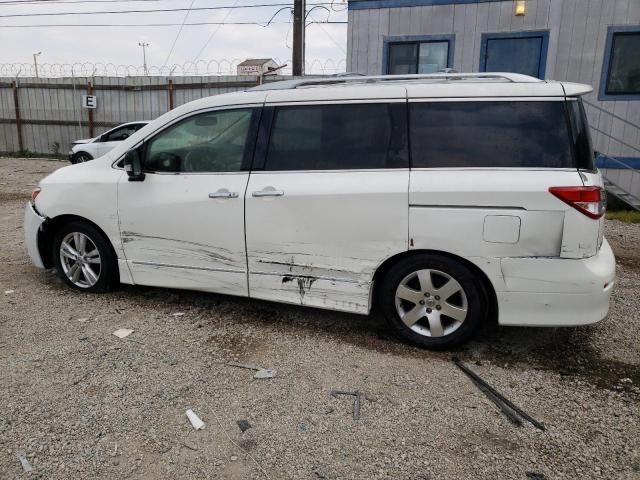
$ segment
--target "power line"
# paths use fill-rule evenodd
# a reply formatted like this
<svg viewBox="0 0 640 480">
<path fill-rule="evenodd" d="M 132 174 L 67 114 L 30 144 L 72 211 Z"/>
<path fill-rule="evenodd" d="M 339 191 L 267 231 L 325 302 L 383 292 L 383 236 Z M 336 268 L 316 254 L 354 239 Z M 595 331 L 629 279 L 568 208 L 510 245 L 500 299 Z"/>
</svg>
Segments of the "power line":
<svg viewBox="0 0 640 480">
<path fill-rule="evenodd" d="M 0 1 L 0 5 L 6 5 L 17 6 L 21 5 L 28 6 L 42 6 L 42 4 L 77 4 L 94 3 L 98 4 L 103 3 L 123 3 L 146 2 L 154 2 L 167 1 L 165 0 L 24 0 L 20 1 L 16 0 L 9 0 L 7 1 Z"/>
<path fill-rule="evenodd" d="M 343 46 L 338 43 L 333 37 L 320 23 L 324 23 L 322 22 L 315 21 L 310 23 L 315 24 L 319 25 L 318 26 L 333 43 L 341 50 L 346 54 L 347 53 Z M 311 16 L 312 20 L 315 17 Z"/>
<path fill-rule="evenodd" d="M 116 14 L 145 13 L 160 13 L 186 11 L 207 11 L 216 10 L 254 8 L 277 7 L 290 7 L 291 3 L 273 3 L 269 4 L 257 4 L 241 5 L 206 7 L 199 7 L 191 9 L 187 8 L 154 9 L 134 10 L 120 10 L 80 12 L 55 12 L 37 13 L 0 15 L 0 18 L 30 17 L 39 16 L 52 16 L 75 15 L 92 15 L 101 14 L 99 15 Z M 308 5 L 312 6 L 329 5 L 331 3 L 316 3 Z"/>
<path fill-rule="evenodd" d="M 174 50 L 176 44 L 184 27 L 184 26 L 192 8 L 196 0 L 192 0 L 189 9 L 186 13 L 184 17 L 181 25 L 177 33 L 169 52 L 164 62 L 163 67 L 167 64 Z"/>
<path fill-rule="evenodd" d="M 165 27 L 178 26 L 183 25 L 180 23 L 150 23 L 146 24 L 31 24 L 9 25 L 0 25 L 0 29 L 7 28 L 34 28 L 43 27 L 47 28 L 64 27 L 64 28 L 71 27 Z M 203 22 L 185 23 L 184 26 L 227 25 L 250 25 L 259 26 L 264 28 L 267 22 L 265 21 L 262 22 L 248 21 L 246 22 Z M 343 21 L 325 21 L 321 22 L 312 22 L 309 24 L 346 24 L 349 22 Z M 290 22 L 271 22 L 271 25 L 276 24 L 284 25 Z"/>
<path fill-rule="evenodd" d="M 217 27 L 211 34 L 203 46 L 199 51 L 194 60 L 194 64 L 196 62 L 202 53 L 206 48 L 210 42 L 220 29 L 223 23 L 224 25 L 226 21 L 229 17 L 232 11 L 231 7 L 227 12 L 223 20 L 222 19 L 222 24 Z M 239 0 L 235 0 L 234 4 L 233 4 L 232 8 L 236 8 L 237 4 Z"/>
</svg>

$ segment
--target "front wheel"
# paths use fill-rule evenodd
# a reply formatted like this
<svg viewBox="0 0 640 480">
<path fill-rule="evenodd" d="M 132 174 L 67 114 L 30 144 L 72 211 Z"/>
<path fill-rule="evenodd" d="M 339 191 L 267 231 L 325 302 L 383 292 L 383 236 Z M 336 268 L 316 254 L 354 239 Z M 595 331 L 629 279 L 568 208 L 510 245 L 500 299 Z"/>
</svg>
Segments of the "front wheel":
<svg viewBox="0 0 640 480">
<path fill-rule="evenodd" d="M 384 277 L 381 292 L 381 301 L 385 317 L 400 337 L 414 345 L 431 349 L 442 349 L 451 347 L 468 339 L 478 327 L 487 311 L 487 301 L 481 284 L 473 272 L 460 262 L 445 256 L 434 254 L 419 254 L 405 259 L 392 266 Z"/>
<path fill-rule="evenodd" d="M 72 156 L 72 162 L 73 164 L 82 163 L 92 160 L 93 158 L 91 155 L 85 152 L 79 152 Z"/>
<path fill-rule="evenodd" d="M 107 239 L 97 228 L 85 222 L 75 221 L 67 224 L 60 228 L 54 237 L 53 248 L 53 256 L 59 277 L 67 284 L 79 290 L 90 292 L 105 292 L 114 288 L 118 282 L 117 259 Z"/>
</svg>

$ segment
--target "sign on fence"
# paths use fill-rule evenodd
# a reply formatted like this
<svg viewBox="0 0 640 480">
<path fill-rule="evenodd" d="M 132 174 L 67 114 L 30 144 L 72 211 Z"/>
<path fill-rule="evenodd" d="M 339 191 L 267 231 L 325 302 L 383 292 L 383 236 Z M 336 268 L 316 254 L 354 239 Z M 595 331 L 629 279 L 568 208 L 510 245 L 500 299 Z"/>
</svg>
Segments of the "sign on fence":
<svg viewBox="0 0 640 480">
<path fill-rule="evenodd" d="M 97 106 L 97 99 L 95 95 L 83 95 L 82 106 L 83 108 L 90 109 L 95 109 Z"/>
</svg>

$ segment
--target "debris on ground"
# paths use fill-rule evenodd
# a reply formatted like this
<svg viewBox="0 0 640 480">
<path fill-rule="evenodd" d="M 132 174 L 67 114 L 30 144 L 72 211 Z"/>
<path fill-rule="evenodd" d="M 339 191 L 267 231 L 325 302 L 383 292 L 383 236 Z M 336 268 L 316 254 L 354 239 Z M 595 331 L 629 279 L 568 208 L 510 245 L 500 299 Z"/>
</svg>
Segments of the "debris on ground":
<svg viewBox="0 0 640 480">
<path fill-rule="evenodd" d="M 237 423 L 242 433 L 243 433 L 247 430 L 252 427 L 249 421 L 248 420 L 240 419 L 242 420 L 238 420 Z"/>
<path fill-rule="evenodd" d="M 486 382 L 478 375 L 463 364 L 459 359 L 454 357 L 453 361 L 473 382 L 514 424 L 521 425 L 522 421 L 519 417 L 527 421 L 540 430 L 545 431 L 545 426 L 536 420 L 497 391 Z"/>
<path fill-rule="evenodd" d="M 175 317 L 180 317 L 185 315 L 185 313 L 183 312 L 178 312 L 171 314 Z"/>
<path fill-rule="evenodd" d="M 330 395 L 335 398 L 339 395 L 345 395 L 354 396 L 353 409 L 353 420 L 359 420 L 360 416 L 361 400 L 363 396 L 362 393 L 357 390 L 352 392 L 348 391 L 335 390 L 331 390 Z"/>
<path fill-rule="evenodd" d="M 182 442 L 182 446 L 183 446 L 188 449 L 194 451 L 198 451 L 198 448 L 189 444 L 185 442 Z"/>
<path fill-rule="evenodd" d="M 114 330 L 113 335 L 114 335 L 121 339 L 126 337 L 133 333 L 133 330 L 131 329 L 119 329 L 115 331 Z"/>
<path fill-rule="evenodd" d="M 82 317 L 84 318 L 79 318 L 75 321 L 79 322 L 84 323 L 88 321 L 89 319 L 89 317 Z"/>
<path fill-rule="evenodd" d="M 268 379 L 272 378 L 276 375 L 276 371 L 275 370 L 262 368 L 263 369 L 259 369 L 254 375 L 253 378 L 256 379 Z"/>
<path fill-rule="evenodd" d="M 229 362 L 225 365 L 234 367 L 247 369 L 256 371 L 253 378 L 256 379 L 268 379 L 272 378 L 276 376 L 277 371 L 273 369 L 265 368 L 248 364 L 245 364 L 237 362 Z"/>
<path fill-rule="evenodd" d="M 8 290 L 4 291 L 5 296 L 6 295 L 9 295 L 15 293 L 15 290 Z"/>
<path fill-rule="evenodd" d="M 194 429 L 197 430 L 203 429 L 205 427 L 205 423 L 190 409 L 186 410 L 186 414 Z"/>
<path fill-rule="evenodd" d="M 29 473 L 33 471 L 33 468 L 23 452 L 18 452 L 17 456 L 20 462 L 25 473 Z"/>
<path fill-rule="evenodd" d="M 532 480 L 546 480 L 546 476 L 542 473 L 536 472 L 526 472 L 526 475 L 527 479 Z"/>
</svg>

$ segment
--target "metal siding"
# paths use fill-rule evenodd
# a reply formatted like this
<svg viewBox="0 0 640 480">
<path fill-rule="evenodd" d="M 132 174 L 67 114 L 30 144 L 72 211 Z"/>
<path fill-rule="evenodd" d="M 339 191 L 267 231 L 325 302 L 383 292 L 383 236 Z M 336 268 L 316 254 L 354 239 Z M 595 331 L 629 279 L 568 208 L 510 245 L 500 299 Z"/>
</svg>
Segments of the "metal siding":
<svg viewBox="0 0 640 480">
<path fill-rule="evenodd" d="M 464 9 L 465 14 L 464 19 L 463 57 L 462 62 L 465 71 L 469 71 L 473 70 L 474 58 L 476 39 L 476 31 L 475 27 L 477 14 L 478 5 L 474 4 L 470 5 L 466 5 Z"/>
<path fill-rule="evenodd" d="M 367 44 L 367 63 L 366 72 L 369 74 L 379 74 L 378 63 L 378 50 L 380 49 L 379 45 L 379 32 L 380 10 L 372 10 L 370 13 Z"/>
</svg>

